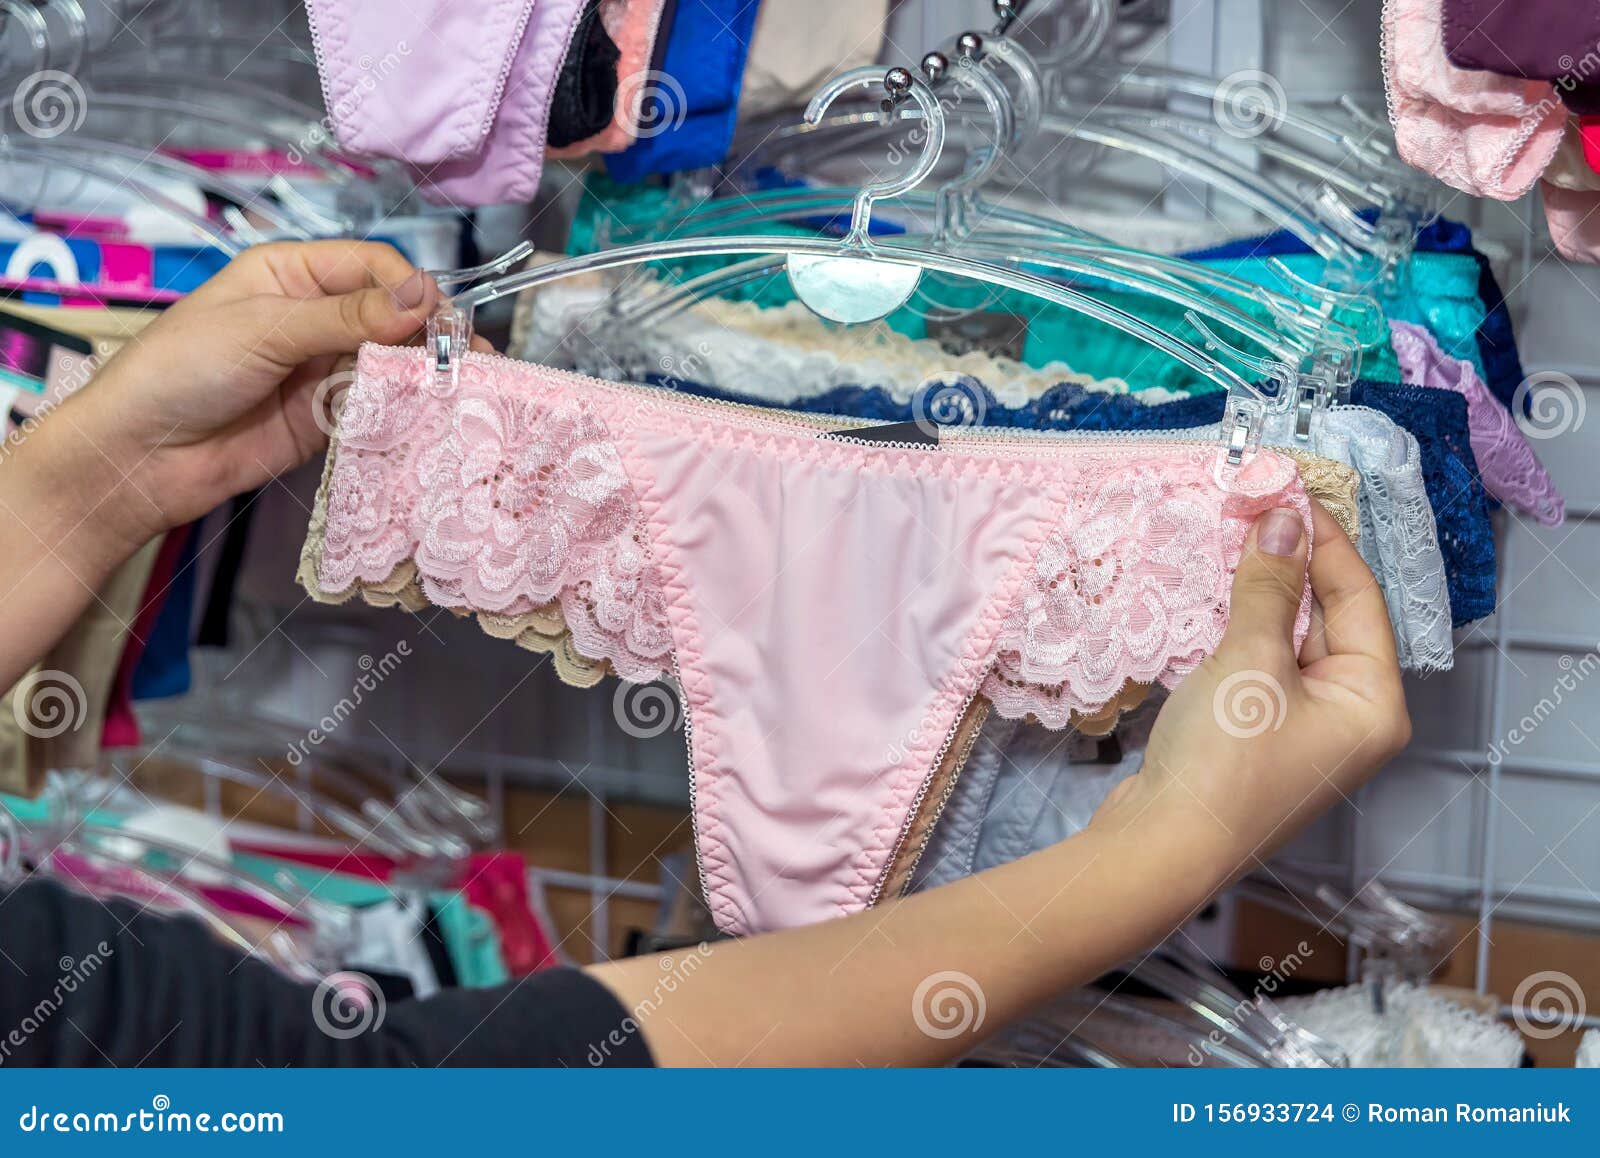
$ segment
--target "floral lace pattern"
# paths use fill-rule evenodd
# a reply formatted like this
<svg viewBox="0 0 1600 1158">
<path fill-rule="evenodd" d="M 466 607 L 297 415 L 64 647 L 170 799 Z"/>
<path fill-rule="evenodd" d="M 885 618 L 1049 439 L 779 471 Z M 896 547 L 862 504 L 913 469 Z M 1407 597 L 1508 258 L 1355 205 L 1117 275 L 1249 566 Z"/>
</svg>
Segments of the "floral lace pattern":
<svg viewBox="0 0 1600 1158">
<path fill-rule="evenodd" d="M 1309 504 L 1301 488 L 1285 494 L 1282 481 L 1259 483 L 1253 494 L 1222 493 L 1211 481 L 1202 463 L 1216 452 L 1203 444 L 1174 457 L 1173 469 L 1120 469 L 1095 485 L 1078 486 L 1063 517 L 1038 551 L 1021 598 L 1015 602 L 999 632 L 994 670 L 982 690 L 1001 717 L 1031 717 L 1053 729 L 1067 727 L 1072 711 L 1085 712 L 1115 697 L 1126 681 L 1172 687 L 1216 646 L 1227 623 L 1227 590 L 1253 518 L 1275 505 L 1294 505 L 1309 522 Z M 1285 459 L 1280 471 L 1295 474 Z"/>
<path fill-rule="evenodd" d="M 300 580 L 315 598 L 336 602 L 359 593 L 373 603 L 417 609 L 430 604 L 477 616 L 489 633 L 565 657 L 577 683 L 592 683 L 604 666 L 636 682 L 660 678 L 671 668 L 672 635 L 641 506 L 606 422 L 627 421 L 640 389 L 592 382 L 579 389 L 552 371 L 474 356 L 462 364 L 457 392 L 446 400 L 429 395 L 425 362 L 417 351 L 366 347 L 340 419 L 302 559 Z M 1258 454 L 1227 493 L 1214 484 L 1215 447 L 1196 443 L 1152 445 L 1150 454 L 1118 452 L 1116 468 L 1063 466 L 1075 489 L 1003 623 L 994 668 L 979 689 L 1004 715 L 1031 716 L 1056 729 L 1142 699 L 1128 684 L 1175 683 L 1216 645 L 1226 624 L 1228 587 L 1252 519 L 1271 506 L 1293 505 L 1309 523 L 1309 504 L 1291 461 L 1270 453 Z M 792 432 L 796 423 L 729 408 L 741 423 Z M 1023 449 L 1008 469 L 1056 473 L 1054 464 Z M 807 444 L 829 454 L 855 454 L 848 444 L 807 437 Z M 924 455 L 931 470 L 959 471 L 960 458 Z M 1310 604 L 1303 600 L 1298 631 L 1305 631 Z"/>
<path fill-rule="evenodd" d="M 1417 441 L 1380 412 L 1364 407 L 1338 407 L 1324 414 L 1319 450 L 1356 467 L 1366 500 L 1359 505 L 1362 532 L 1357 545 L 1384 593 L 1402 668 L 1422 672 L 1446 670 L 1453 666 L 1453 639 L 1446 569 L 1421 466 L 1421 453 Z"/>
<path fill-rule="evenodd" d="M 617 325 L 605 307 L 611 292 L 603 288 L 559 285 L 545 288 L 523 313 L 523 325 L 513 350 L 517 355 L 615 381 L 642 381 L 651 376 L 692 380 L 712 386 L 738 390 L 769 405 L 790 405 L 844 384 L 871 383 L 902 402 L 910 399 L 927 380 L 966 377 L 993 384 L 1003 405 L 1022 406 L 1059 383 L 1068 382 L 1096 392 L 1128 394 L 1130 385 L 1118 379 L 1095 380 L 1059 362 L 1040 368 L 976 351 L 953 356 L 931 340 L 909 338 L 880 323 L 841 329 L 830 328 L 798 302 L 764 309 L 754 303 L 708 298 L 683 311 L 640 324 Z M 1156 389 L 1149 402 L 1185 397 L 1183 392 Z"/>
<path fill-rule="evenodd" d="M 1381 43 L 1386 95 L 1400 155 L 1410 164 L 1467 193 L 1510 201 L 1527 192 L 1551 159 L 1561 140 L 1566 111 L 1549 83 L 1454 67 L 1443 48 L 1441 0 L 1384 0 Z"/>
<path fill-rule="evenodd" d="M 1406 383 L 1455 391 L 1466 399 L 1471 443 L 1484 485 L 1491 497 L 1547 526 L 1560 525 L 1565 515 L 1564 502 L 1511 413 L 1494 399 L 1470 362 L 1448 356 L 1425 328 L 1398 321 L 1391 323 L 1393 341 Z"/>
<path fill-rule="evenodd" d="M 459 394 L 446 405 L 428 405 L 421 394 L 415 359 L 404 352 L 364 351 L 362 372 L 348 395 L 325 481 L 326 525 L 315 578 L 321 591 L 340 594 L 360 583 L 393 592 L 396 568 L 409 569 L 400 589 L 415 588 L 428 604 L 479 613 L 490 633 L 520 639 L 528 632 L 558 642 L 559 634 L 538 630 L 557 610 L 580 655 L 607 662 L 623 677 L 646 681 L 661 675 L 672 645 L 640 512 L 619 458 L 598 417 L 571 396 L 501 392 L 481 369 L 463 371 Z"/>
</svg>

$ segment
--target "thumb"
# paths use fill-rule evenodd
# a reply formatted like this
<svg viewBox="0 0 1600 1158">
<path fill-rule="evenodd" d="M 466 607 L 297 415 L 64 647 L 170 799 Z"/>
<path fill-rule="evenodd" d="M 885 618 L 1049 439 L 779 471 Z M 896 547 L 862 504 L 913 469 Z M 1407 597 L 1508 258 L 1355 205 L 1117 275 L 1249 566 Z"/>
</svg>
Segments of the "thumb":
<svg viewBox="0 0 1600 1158">
<path fill-rule="evenodd" d="M 441 296 L 436 282 L 420 270 L 411 279 L 394 288 L 377 286 L 340 294 L 298 299 L 280 297 L 275 310 L 265 311 L 271 317 L 264 344 L 284 364 L 291 367 L 321 355 L 353 354 L 364 341 L 396 345 L 409 339 L 422 328 Z"/>
<path fill-rule="evenodd" d="M 1250 533 L 1233 581 L 1229 625 L 1218 650 L 1236 653 L 1248 649 L 1249 655 L 1294 661 L 1293 628 L 1304 589 L 1309 546 L 1301 514 L 1292 508 L 1275 508 L 1259 516 Z"/>
</svg>

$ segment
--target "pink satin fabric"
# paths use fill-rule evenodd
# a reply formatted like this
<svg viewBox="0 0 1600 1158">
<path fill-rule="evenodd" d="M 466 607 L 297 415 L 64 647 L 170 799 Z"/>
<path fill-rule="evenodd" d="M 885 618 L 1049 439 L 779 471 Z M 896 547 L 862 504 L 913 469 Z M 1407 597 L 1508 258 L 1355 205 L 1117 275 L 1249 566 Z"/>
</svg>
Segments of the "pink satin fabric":
<svg viewBox="0 0 1600 1158">
<path fill-rule="evenodd" d="M 1309 503 L 1291 460 L 1263 450 L 1221 489 L 1215 480 L 1221 450 L 1210 441 L 953 437 L 934 448 L 848 441 L 792 416 L 589 379 L 497 357 L 467 354 L 453 395 L 437 395 L 423 350 L 364 347 L 345 403 L 325 489 L 326 528 L 316 570 L 319 597 L 338 596 L 412 566 L 426 599 L 439 606 L 510 616 L 559 603 L 581 651 L 641 681 L 675 672 L 688 711 L 698 847 L 709 902 L 721 928 L 740 934 L 827 919 L 871 904 L 963 708 L 981 693 L 1004 714 L 1033 714 L 1045 722 L 1107 706 L 1129 679 L 1172 686 L 1214 649 L 1226 625 L 1229 587 L 1252 520 L 1274 505 L 1298 509 L 1310 535 Z M 1296 640 L 1309 625 L 1309 588 L 1303 591 Z"/>
<path fill-rule="evenodd" d="M 1540 188 L 1547 225 L 1555 248 L 1565 260 L 1586 263 L 1600 262 L 1600 192 L 1562 188 L 1548 181 L 1541 181 Z"/>
<path fill-rule="evenodd" d="M 425 0 L 398 8 L 375 0 L 308 0 L 307 7 L 327 106 L 339 144 L 358 156 L 391 158 L 406 163 L 424 196 L 434 202 L 475 206 L 533 200 L 542 171 L 551 98 L 583 3 L 577 0 L 495 0 L 472 4 Z"/>
<path fill-rule="evenodd" d="M 477 154 L 485 144 L 535 6 L 534 0 L 487 0 L 469 5 L 450 0 L 407 0 L 402 7 L 380 0 L 305 0 L 327 109 L 339 144 L 352 152 L 425 166 Z"/>
</svg>

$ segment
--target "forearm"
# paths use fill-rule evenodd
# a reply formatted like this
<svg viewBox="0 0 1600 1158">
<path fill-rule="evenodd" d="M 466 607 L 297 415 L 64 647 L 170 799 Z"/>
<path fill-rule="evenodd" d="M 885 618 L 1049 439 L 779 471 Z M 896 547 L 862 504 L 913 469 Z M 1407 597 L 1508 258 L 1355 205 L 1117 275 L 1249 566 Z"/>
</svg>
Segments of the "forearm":
<svg viewBox="0 0 1600 1158">
<path fill-rule="evenodd" d="M 946 1062 L 987 1034 L 1161 940 L 1203 903 L 1227 874 L 1215 849 L 1186 834 L 1133 827 L 1118 831 L 1091 829 L 1046 850 L 956 883 L 825 924 L 712 945 L 690 968 L 682 954 L 669 963 L 645 957 L 598 966 L 592 971 L 634 1014 L 659 1065 L 922 1065 Z M 917 1006 L 918 988 L 938 973 L 964 973 L 952 986 L 981 992 L 985 1012 L 981 1029 L 942 1037 L 926 1032 L 939 981 L 926 985 Z"/>
<path fill-rule="evenodd" d="M 0 688 L 8 688 L 42 658 L 91 602 L 113 571 L 147 539 L 149 522 L 133 513 L 129 501 L 142 502 L 115 462 L 105 454 L 106 440 L 95 432 L 93 412 L 74 398 L 26 432 L 16 432 L 0 446 L 0 593 Z"/>
</svg>

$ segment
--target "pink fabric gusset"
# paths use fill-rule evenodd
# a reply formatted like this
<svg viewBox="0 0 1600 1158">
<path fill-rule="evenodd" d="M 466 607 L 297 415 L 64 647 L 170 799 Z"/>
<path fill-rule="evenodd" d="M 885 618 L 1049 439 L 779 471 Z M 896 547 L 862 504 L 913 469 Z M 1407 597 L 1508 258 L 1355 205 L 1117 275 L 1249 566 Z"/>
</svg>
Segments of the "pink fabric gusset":
<svg viewBox="0 0 1600 1158">
<path fill-rule="evenodd" d="M 483 147 L 473 155 L 425 167 L 411 166 L 424 197 L 436 203 L 458 203 L 471 206 L 532 201 L 537 193 L 543 165 L 551 102 L 565 56 L 583 7 L 583 0 L 538 0 L 501 92 L 497 115 Z"/>
<path fill-rule="evenodd" d="M 559 602 L 580 651 L 639 681 L 677 672 L 690 723 L 699 852 L 710 904 L 722 928 L 742 933 L 814 921 L 860 909 L 876 898 L 919 800 L 966 705 L 981 693 L 1005 713 L 1053 720 L 1106 706 L 1129 679 L 1173 685 L 1221 640 L 1233 572 L 1253 518 L 1271 506 L 1293 506 L 1310 530 L 1309 505 L 1291 460 L 1264 450 L 1223 489 L 1214 481 L 1220 450 L 1209 442 L 944 436 L 938 449 L 839 439 L 807 419 L 588 379 L 492 356 L 466 355 L 454 395 L 438 398 L 422 350 L 365 347 L 346 398 L 325 487 L 326 526 L 314 574 L 320 598 L 383 582 L 410 565 L 430 602 L 455 609 L 514 615 Z M 1309 624 L 1309 589 L 1297 623 L 1297 643 Z"/>
<path fill-rule="evenodd" d="M 401 8 L 375 0 L 307 0 L 306 7 L 327 109 L 339 144 L 359 156 L 392 158 L 421 167 L 475 155 L 485 144 L 535 5 L 533 0 L 484 0 L 467 6 L 453 0 L 410 0 Z"/>
<path fill-rule="evenodd" d="M 1442 36 L 1442 0 L 1384 0 L 1382 49 L 1386 94 L 1398 150 L 1407 163 L 1466 193 L 1513 201 L 1530 190 L 1554 156 L 1565 130 L 1566 111 L 1550 83 L 1456 68 L 1445 54 Z"/>
<path fill-rule="evenodd" d="M 1511 412 L 1494 398 L 1470 361 L 1449 356 L 1426 328 L 1410 323 L 1391 321 L 1392 342 L 1404 381 L 1408 384 L 1450 390 L 1463 395 L 1467 400 L 1470 443 L 1486 490 L 1494 499 L 1548 527 L 1558 525 L 1565 519 L 1565 503 Z"/>
<path fill-rule="evenodd" d="M 617 69 L 618 84 L 611 124 L 593 136 L 549 151 L 549 156 L 559 159 L 580 157 L 593 153 L 614 153 L 624 151 L 635 140 L 642 85 L 646 84 L 666 0 L 603 0 L 599 17 L 620 54 Z"/>
<path fill-rule="evenodd" d="M 1553 243 L 1560 254 L 1566 260 L 1584 263 L 1600 263 L 1600 192 L 1562 188 L 1547 181 L 1541 181 L 1541 194 L 1546 219 Z"/>
</svg>

